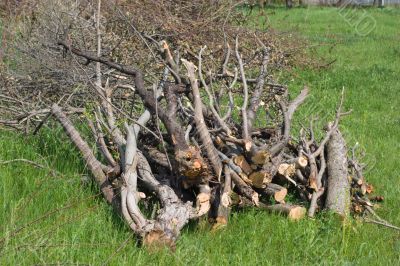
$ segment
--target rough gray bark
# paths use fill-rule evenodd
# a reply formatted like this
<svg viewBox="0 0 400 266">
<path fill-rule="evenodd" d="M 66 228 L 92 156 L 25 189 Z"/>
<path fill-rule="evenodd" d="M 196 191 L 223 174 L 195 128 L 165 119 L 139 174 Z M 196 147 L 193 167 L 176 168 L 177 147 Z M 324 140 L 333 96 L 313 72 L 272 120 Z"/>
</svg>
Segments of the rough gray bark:
<svg viewBox="0 0 400 266">
<path fill-rule="evenodd" d="M 145 226 L 142 230 L 144 235 L 144 241 L 146 245 L 154 245 L 152 244 L 161 245 L 174 246 L 176 240 L 182 228 L 188 223 L 190 218 L 193 218 L 197 215 L 192 207 L 190 202 L 184 203 L 179 199 L 171 187 L 162 184 L 157 180 L 155 178 L 152 173 L 146 158 L 139 152 L 137 153 L 138 159 L 138 164 L 137 171 L 144 183 L 150 190 L 155 192 L 160 200 L 162 207 L 159 211 L 155 221 L 147 220 Z"/>
<path fill-rule="evenodd" d="M 202 102 L 199 89 L 198 87 L 197 80 L 195 77 L 195 68 L 194 64 L 186 60 L 182 60 L 182 61 L 186 68 L 188 72 L 188 77 L 190 81 L 192 89 L 194 100 L 194 111 L 195 113 L 194 118 L 198 132 L 199 136 L 206 151 L 209 160 L 213 168 L 215 174 L 218 178 L 220 180 L 222 169 L 222 164 L 217 151 L 214 145 L 209 132 L 205 123 L 205 122 L 202 110 Z"/>
<path fill-rule="evenodd" d="M 88 144 L 83 140 L 79 133 L 68 118 L 63 112 L 61 108 L 56 104 L 54 104 L 51 109 L 52 114 L 53 114 L 63 127 L 66 133 L 79 151 L 80 151 L 84 159 L 92 173 L 102 192 L 105 198 L 109 203 L 113 203 L 114 199 L 114 193 L 111 184 L 102 169 L 103 165 L 97 160 Z"/>
<path fill-rule="evenodd" d="M 326 209 L 330 210 L 342 216 L 348 215 L 350 210 L 350 182 L 348 178 L 348 167 L 346 143 L 340 131 L 337 128 L 332 134 L 330 139 L 327 144 L 327 155 L 328 181 L 327 196 L 325 204 Z"/>
</svg>

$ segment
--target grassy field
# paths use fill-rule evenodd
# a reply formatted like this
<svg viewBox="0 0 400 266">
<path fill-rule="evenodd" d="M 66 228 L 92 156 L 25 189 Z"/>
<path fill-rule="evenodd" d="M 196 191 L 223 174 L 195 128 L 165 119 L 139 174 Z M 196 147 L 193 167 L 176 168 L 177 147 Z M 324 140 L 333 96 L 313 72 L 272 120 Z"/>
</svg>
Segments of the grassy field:
<svg viewBox="0 0 400 266">
<path fill-rule="evenodd" d="M 130 231 L 102 200 L 94 187 L 87 183 L 85 166 L 61 130 L 55 137 L 44 130 L 39 137 L 27 137 L 4 131 L 0 132 L 0 160 L 23 158 L 34 160 L 55 170 L 39 169 L 19 162 L 0 166 L 0 265 L 62 264 L 161 265 L 308 265 L 312 264 L 333 265 L 400 265 L 400 232 L 353 220 L 341 228 L 324 214 L 313 220 L 307 219 L 296 223 L 279 216 L 252 210 L 233 214 L 228 227 L 216 233 L 210 232 L 207 228 L 190 226 L 185 229 L 174 253 L 164 251 L 153 255 L 138 246 Z M 346 107 L 354 110 L 351 116 L 344 118 L 341 126 L 350 145 L 357 143 L 368 153 L 365 159 L 369 164 L 367 179 L 374 184 L 377 193 L 384 196 L 385 200 L 378 212 L 381 216 L 395 224 L 400 225 L 399 197 L 400 177 L 398 162 L 400 149 L 400 9 L 376 9 L 358 10 L 356 16 L 366 12 L 377 21 L 375 29 L 366 36 L 360 36 L 355 28 L 347 23 L 336 8 L 299 8 L 288 11 L 282 8 L 265 10 L 269 25 L 285 32 L 290 31 L 309 40 L 315 47 L 309 52 L 336 61 L 329 69 L 315 70 L 294 69 L 289 78 L 285 73 L 280 79 L 286 80 L 292 91 L 297 92 L 305 83 L 310 87 L 312 96 L 301 110 L 300 120 L 312 114 L 329 119 L 333 113 L 342 87 L 346 88 Z M 258 26 L 264 24 L 255 17 L 254 24 Z"/>
</svg>

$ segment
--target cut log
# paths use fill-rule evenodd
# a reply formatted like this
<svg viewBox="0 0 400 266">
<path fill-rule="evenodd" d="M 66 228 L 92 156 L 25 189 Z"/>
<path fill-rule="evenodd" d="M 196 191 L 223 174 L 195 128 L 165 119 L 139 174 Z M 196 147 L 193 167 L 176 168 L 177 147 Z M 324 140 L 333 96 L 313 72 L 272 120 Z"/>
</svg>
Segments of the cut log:
<svg viewBox="0 0 400 266">
<path fill-rule="evenodd" d="M 296 174 L 296 167 L 295 163 L 291 164 L 284 163 L 279 165 L 277 173 L 281 176 L 283 177 L 296 186 L 297 185 L 296 181 L 291 178 Z"/>
<path fill-rule="evenodd" d="M 211 190 L 209 186 L 207 185 L 202 184 L 200 185 L 199 186 L 199 193 L 196 198 L 196 207 L 197 215 L 200 216 L 201 216 L 207 213 L 210 209 L 211 205 L 210 200 Z"/>
<path fill-rule="evenodd" d="M 285 177 L 290 177 L 294 176 L 296 168 L 296 165 L 294 164 L 288 164 L 284 163 L 280 165 L 279 164 L 278 173 L 281 175 Z"/>
<path fill-rule="evenodd" d="M 255 153 L 251 158 L 251 160 L 254 164 L 259 165 L 263 165 L 270 157 L 270 155 L 268 151 L 264 150 L 262 150 L 255 152 Z"/>
<path fill-rule="evenodd" d="M 247 175 L 250 175 L 253 171 L 253 170 L 246 160 L 244 156 L 242 155 L 238 155 L 240 156 L 235 156 L 233 159 L 234 163 L 241 168 L 243 172 Z"/>
<path fill-rule="evenodd" d="M 257 206 L 259 203 L 259 196 L 257 192 L 256 192 L 247 184 L 240 178 L 238 174 L 237 174 L 233 171 L 231 171 L 231 176 L 232 180 L 235 185 L 235 191 L 239 192 L 239 194 L 244 196 L 246 198 L 252 202 L 252 204 Z"/>
<path fill-rule="evenodd" d="M 169 46 L 167 42 L 154 39 L 144 34 L 145 27 L 136 31 L 140 38 L 154 43 L 128 60 L 129 65 L 141 64 L 142 70 L 115 62 L 102 56 L 100 44 L 100 15 L 97 11 L 97 54 L 72 47 L 74 43 L 84 43 L 74 37 L 74 32 L 65 36 L 65 40 L 57 42 L 68 52 L 86 60 L 73 60 L 86 65 L 95 61 L 97 81 L 93 82 L 95 95 L 88 93 L 67 96 L 62 105 L 73 105 L 64 110 L 54 104 L 51 109 L 45 106 L 59 100 L 64 91 L 51 95 L 41 104 L 35 103 L 42 98 L 38 94 L 23 90 L 22 94 L 16 89 L 27 83 L 27 76 L 10 81 L 8 75 L 0 75 L 0 83 L 10 87 L 5 96 L 0 94 L 0 110 L 6 109 L 6 117 L 14 117 L 12 121 L 0 123 L 29 128 L 39 123 L 40 128 L 51 114 L 58 120 L 80 153 L 108 202 L 115 204 L 125 221 L 146 246 L 169 246 L 173 248 L 182 228 L 191 220 L 206 216 L 216 229 L 227 224 L 231 208 L 250 206 L 286 215 L 291 220 L 299 220 L 305 216 L 307 210 L 303 206 L 284 204 L 289 188 L 292 192 L 293 201 L 302 200 L 309 203 L 309 216 L 313 217 L 317 210 L 325 208 L 339 214 L 335 219 L 349 214 L 352 199 L 354 212 L 363 215 L 373 207 L 367 196 L 374 188 L 367 184 L 361 172 L 362 168 L 353 157 L 348 162 L 345 142 L 338 128 L 339 118 L 350 112 L 342 113 L 343 93 L 334 123 L 329 126 L 323 139 L 318 141 L 314 132 L 315 115 L 310 113 L 308 129 L 302 127 L 298 138 L 291 134 L 293 115 L 309 94 L 306 86 L 293 100 L 287 86 L 274 83 L 267 70 L 270 53 L 274 59 L 286 50 L 276 52 L 268 37 L 258 39 L 256 32 L 246 33 L 239 28 L 228 31 L 223 41 L 227 48 L 225 60 L 219 62 L 222 46 L 215 43 L 205 55 L 206 46 L 202 47 L 198 56 L 192 52 L 199 46 L 177 39 Z M 80 119 L 68 119 L 68 109 L 74 114 L 84 114 L 93 136 L 85 140 L 72 123 L 80 123 Z M 182 17 L 182 21 L 190 22 L 196 10 L 214 10 L 207 6 L 200 6 L 194 10 L 189 5 L 179 9 L 190 11 L 191 17 Z M 119 73 L 102 82 L 101 65 Z M 232 39 L 236 35 L 235 49 L 236 57 L 231 61 L 229 43 Z M 242 91 L 242 102 L 235 112 L 234 94 L 238 97 Z M 273 196 L 275 205 L 260 203 L 259 195 L 263 195 L 262 201 Z M 246 40 L 240 55 L 238 33 Z M 349 164 L 353 168 L 354 182 L 348 179 Z M 167 4 L 163 10 L 176 9 L 174 4 Z M 256 120 L 261 125 L 268 125 L 268 128 L 255 128 Z M 259 41 L 252 50 L 248 41 Z M 253 73 L 257 66 L 261 68 L 258 77 Z M 48 65 L 57 67 L 52 56 Z M 201 18 L 208 15 L 202 11 L 196 16 Z M 239 202 L 234 206 L 232 200 L 235 195 Z M 152 35 L 165 36 L 167 32 L 156 33 Z M 41 110 L 24 110 L 28 108 L 45 108 Z M 213 14 L 223 13 L 219 7 Z M 187 27 L 200 24 L 194 21 Z M 76 81 L 85 80 L 78 75 Z M 96 142 L 101 153 L 96 152 Z M 145 110 L 139 117 L 139 110 Z M 179 43 L 185 44 L 181 50 Z M 122 54 L 112 57 L 121 58 Z"/>
<path fill-rule="evenodd" d="M 306 156 L 303 155 L 301 156 L 287 160 L 286 161 L 287 164 L 295 164 L 296 169 L 304 169 L 308 164 L 308 160 Z"/>
<path fill-rule="evenodd" d="M 262 190 L 262 193 L 274 198 L 274 200 L 280 203 L 284 203 L 284 200 L 287 194 L 287 190 L 286 188 L 279 185 L 277 184 L 271 183 L 269 184 L 268 184 L 266 188 Z"/>
<path fill-rule="evenodd" d="M 306 212 L 306 208 L 302 206 L 297 205 L 283 204 L 270 205 L 260 204 L 260 206 L 259 207 L 267 211 L 279 213 L 285 215 L 291 220 L 296 221 L 301 219 L 305 217 Z"/>
<path fill-rule="evenodd" d="M 209 211 L 210 207 L 210 195 L 205 193 L 201 193 L 197 195 L 196 200 L 196 204 L 197 208 L 196 208 L 198 216 L 201 216 L 205 214 Z"/>
<path fill-rule="evenodd" d="M 217 213 L 215 223 L 213 227 L 215 229 L 225 225 L 228 223 L 229 215 L 230 215 L 231 195 L 232 189 L 231 170 L 228 165 L 224 165 L 224 172 L 225 178 L 224 183 L 222 188 L 223 189 L 219 188 L 217 195 L 218 196 L 216 202 L 215 200 L 215 204 L 217 204 Z"/>
<path fill-rule="evenodd" d="M 249 177 L 249 178 L 251 181 L 253 187 L 258 188 L 265 188 L 272 180 L 272 176 L 269 172 L 265 171 L 259 171 L 257 172 L 253 172 Z"/>
<path fill-rule="evenodd" d="M 305 156 L 301 156 L 299 157 L 298 157 L 295 163 L 296 164 L 296 168 L 300 169 L 304 169 L 308 164 L 308 161 L 306 157 Z"/>
<path fill-rule="evenodd" d="M 198 177 L 207 177 L 209 170 L 207 164 L 203 160 L 201 156 L 200 150 L 195 147 L 191 146 L 188 149 L 175 152 L 175 159 L 178 164 L 178 170 L 182 175 L 186 177 L 183 181 L 184 187 L 189 187 L 193 185 L 197 185 L 205 181 L 204 179 Z"/>
<path fill-rule="evenodd" d="M 348 176 L 348 167 L 346 143 L 340 131 L 337 128 L 332 134 L 327 144 L 327 157 L 328 178 L 327 197 L 325 203 L 326 209 L 343 216 L 348 216 L 350 209 L 350 182 Z"/>
<path fill-rule="evenodd" d="M 261 202 L 257 205 L 260 209 L 265 210 L 272 213 L 278 213 L 286 216 L 291 220 L 296 221 L 301 219 L 305 217 L 306 213 L 306 208 L 302 206 L 299 205 L 283 204 L 267 205 Z M 242 198 L 242 206 L 248 206 L 252 203 L 246 198 Z"/>
<path fill-rule="evenodd" d="M 174 244 L 179 235 L 182 228 L 188 223 L 190 218 L 197 217 L 197 213 L 193 210 L 191 202 L 183 203 L 175 193 L 173 189 L 167 185 L 163 185 L 153 176 L 149 163 L 142 153 L 138 152 L 137 154 L 138 158 L 138 163 L 137 170 L 140 177 L 146 187 L 150 190 L 155 192 L 160 201 L 162 207 L 159 211 L 155 220 L 146 220 L 145 227 L 141 228 L 144 244 L 150 246 L 154 245 L 157 246 L 169 246 L 170 248 L 174 248 Z"/>
</svg>

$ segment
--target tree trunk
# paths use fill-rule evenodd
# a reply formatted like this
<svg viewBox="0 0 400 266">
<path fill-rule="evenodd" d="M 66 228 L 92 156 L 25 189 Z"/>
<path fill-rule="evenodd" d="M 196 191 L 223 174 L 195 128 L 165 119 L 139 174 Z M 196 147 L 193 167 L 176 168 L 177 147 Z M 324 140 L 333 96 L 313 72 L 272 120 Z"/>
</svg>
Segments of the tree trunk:
<svg viewBox="0 0 400 266">
<path fill-rule="evenodd" d="M 347 151 L 345 141 L 340 131 L 337 128 L 332 134 L 330 139 L 327 144 L 327 155 L 328 181 L 327 196 L 325 204 L 326 208 L 342 216 L 348 215 L 350 206 L 350 184 L 348 176 L 348 172 Z"/>
</svg>

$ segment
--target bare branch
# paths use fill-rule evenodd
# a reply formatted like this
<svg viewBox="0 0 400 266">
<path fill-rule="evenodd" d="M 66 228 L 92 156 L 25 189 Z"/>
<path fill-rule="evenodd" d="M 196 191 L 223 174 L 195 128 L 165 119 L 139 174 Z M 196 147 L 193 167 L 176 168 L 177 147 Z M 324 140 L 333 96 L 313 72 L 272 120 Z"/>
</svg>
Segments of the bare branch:
<svg viewBox="0 0 400 266">
<path fill-rule="evenodd" d="M 245 148 L 248 152 L 249 151 L 252 145 L 251 139 L 250 136 L 248 129 L 247 109 L 248 103 L 248 87 L 246 79 L 245 74 L 244 68 L 241 56 L 239 53 L 239 41 L 238 36 L 236 37 L 235 48 L 236 56 L 239 66 L 243 87 L 243 95 L 244 93 L 243 104 L 241 110 L 242 117 L 243 123 L 242 129 L 243 133 L 242 134 L 245 141 Z"/>
<path fill-rule="evenodd" d="M 219 181 L 222 171 L 222 164 L 219 158 L 218 153 L 212 141 L 211 137 L 204 120 L 202 109 L 202 103 L 198 87 L 197 80 L 195 77 L 195 70 L 194 64 L 183 59 L 182 60 L 188 72 L 188 77 L 190 81 L 194 98 L 195 117 L 194 118 L 196 123 L 196 127 L 202 143 L 206 150 L 209 159 L 212 166 L 213 166 L 214 171 Z"/>
<path fill-rule="evenodd" d="M 209 106 L 220 127 L 225 131 L 228 136 L 232 135 L 232 133 L 230 129 L 221 117 L 215 108 L 214 104 L 215 100 L 214 97 L 209 88 L 203 77 L 202 70 L 202 54 L 204 50 L 207 47 L 202 47 L 199 53 L 198 73 L 201 82 L 208 95 L 209 99 Z"/>
<path fill-rule="evenodd" d="M 114 203 L 114 198 L 115 196 L 112 187 L 102 169 L 102 165 L 95 157 L 92 151 L 88 145 L 81 137 L 79 133 L 57 104 L 54 104 L 51 109 L 52 114 L 56 117 L 63 127 L 66 133 L 77 148 L 81 153 L 88 166 L 91 171 L 103 194 L 108 203 Z"/>
</svg>

